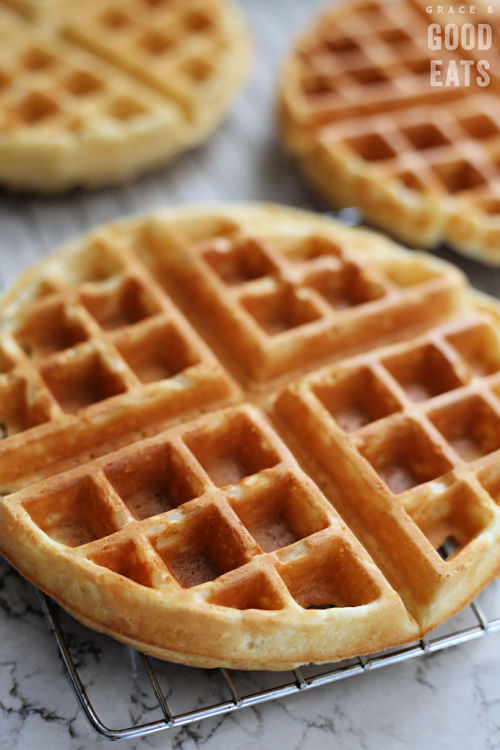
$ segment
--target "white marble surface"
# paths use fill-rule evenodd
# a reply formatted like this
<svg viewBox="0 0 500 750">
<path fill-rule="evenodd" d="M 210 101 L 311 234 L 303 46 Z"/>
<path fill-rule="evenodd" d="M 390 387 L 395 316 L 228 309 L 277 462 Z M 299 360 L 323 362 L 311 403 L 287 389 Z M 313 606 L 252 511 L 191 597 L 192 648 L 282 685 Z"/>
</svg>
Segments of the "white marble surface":
<svg viewBox="0 0 500 750">
<path fill-rule="evenodd" d="M 260 706 L 133 741 L 123 742 L 124 748 L 171 747 L 180 750 L 259 747 L 315 750 L 321 746 L 349 750 L 360 748 L 396 750 L 436 747 L 442 750 L 500 749 L 500 632 L 446 651 L 369 673 Z M 86 750 L 104 745 L 85 719 L 70 688 L 52 636 L 41 613 L 38 595 L 33 588 L 4 563 L 0 564 L 0 747 L 4 750 Z M 101 719 L 115 729 L 161 718 L 140 662 L 129 649 L 105 637 L 92 633 L 63 615 L 62 623 L 72 645 L 74 658 Z M 218 671 L 197 670 L 154 662 L 172 711 L 180 712 L 227 698 Z M 235 683 L 240 692 L 256 690 L 276 679 L 292 676 L 233 673 Z M 489 617 L 500 616 L 500 582 L 495 582 L 479 599 Z M 470 611 L 453 620 L 453 628 L 467 627 L 474 622 Z"/>
<path fill-rule="evenodd" d="M 499 633 L 442 653 L 385 669 L 252 709 L 125 744 L 126 748 L 169 747 L 185 750 L 196 748 L 284 748 L 306 750 L 319 747 L 396 749 L 431 747 L 461 749 L 500 748 L 500 637 Z M 112 218 L 168 204 L 242 199 L 273 200 L 308 207 L 319 207 L 279 148 L 273 124 L 273 90 L 279 61 L 292 36 L 321 3 L 315 0 L 241 0 L 252 24 L 257 54 L 253 77 L 227 122 L 209 143 L 177 159 L 171 167 L 122 188 L 45 200 L 0 194 L 0 280 L 5 285 L 37 257 L 73 234 Z M 88 724 L 76 702 L 40 608 L 37 592 L 4 563 L 0 563 L 0 750 L 81 750 L 104 745 Z M 141 666 L 127 648 L 64 619 L 83 677 L 103 721 L 116 728 L 160 718 Z M 174 712 L 192 707 L 193 696 L 206 704 L 222 698 L 218 674 L 162 665 L 158 666 Z M 500 271 L 491 271 L 442 250 L 441 254 L 458 261 L 475 283 L 494 293 L 500 293 Z M 500 586 L 497 582 L 482 597 L 489 617 L 500 617 Z M 235 675 L 240 689 L 256 689 L 267 677 Z M 458 623 L 470 625 L 470 614 Z"/>
</svg>

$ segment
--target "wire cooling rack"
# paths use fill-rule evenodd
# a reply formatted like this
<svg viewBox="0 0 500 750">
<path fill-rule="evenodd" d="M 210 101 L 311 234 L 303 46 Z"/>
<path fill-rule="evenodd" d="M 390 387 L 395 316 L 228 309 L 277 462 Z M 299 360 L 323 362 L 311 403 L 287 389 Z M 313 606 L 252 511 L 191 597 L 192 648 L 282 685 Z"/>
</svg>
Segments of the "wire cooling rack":
<svg viewBox="0 0 500 750">
<path fill-rule="evenodd" d="M 71 683 L 80 705 L 93 728 L 102 736 L 110 740 L 133 739 L 182 726 L 301 692 L 405 661 L 437 652 L 500 631 L 500 617 L 488 617 L 477 600 L 461 613 L 428 637 L 409 645 L 369 656 L 321 666 L 313 665 L 287 672 L 275 673 L 233 673 L 225 669 L 211 670 L 198 670 L 158 661 L 110 639 L 106 641 L 123 652 L 128 651 L 134 667 L 133 674 L 136 681 L 139 665 L 147 679 L 150 695 L 147 699 L 145 687 L 141 687 L 142 703 L 147 704 L 149 713 L 156 708 L 160 717 L 151 721 L 138 721 L 134 725 L 110 729 L 101 717 L 101 707 L 91 700 L 79 662 L 78 636 L 82 640 L 87 630 L 68 617 L 51 599 L 40 593 L 43 608 L 54 635 Z M 188 672 L 190 708 L 177 713 L 172 705 L 176 697 L 170 680 L 180 669 Z M 208 678 L 209 682 L 208 696 L 220 695 L 222 700 L 200 707 L 200 698 L 197 692 Z M 69 631 L 60 623 L 64 618 L 77 627 L 78 637 Z M 100 675 L 109 695 L 109 671 Z M 242 689 L 236 686 L 236 676 L 246 675 Z M 498 594 L 499 581 L 495 581 L 487 591 L 495 587 Z M 266 685 L 271 677 L 274 682 L 273 686 Z M 103 673 L 106 666 L 101 665 Z"/>
</svg>

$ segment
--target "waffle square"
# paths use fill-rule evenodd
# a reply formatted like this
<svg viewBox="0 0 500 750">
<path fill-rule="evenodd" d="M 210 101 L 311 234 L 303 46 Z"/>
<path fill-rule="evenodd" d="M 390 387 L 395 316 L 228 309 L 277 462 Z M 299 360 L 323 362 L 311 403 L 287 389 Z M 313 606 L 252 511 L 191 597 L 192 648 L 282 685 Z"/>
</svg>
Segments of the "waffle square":
<svg viewBox="0 0 500 750">
<path fill-rule="evenodd" d="M 451 605 L 465 567 L 470 573 L 475 562 L 481 565 L 475 551 L 487 546 L 491 524 L 497 523 L 497 506 L 478 478 L 496 464 L 500 440 L 500 404 L 498 400 L 498 365 L 490 365 L 492 353 L 485 342 L 498 344 L 497 332 L 481 318 L 443 327 L 403 345 L 385 347 L 321 370 L 288 386 L 277 398 L 277 408 L 295 431 L 306 436 L 310 451 L 341 491 L 337 506 L 375 558 L 387 555 L 382 566 L 397 589 L 404 594 L 426 629 L 436 626 L 441 607 Z M 475 356 L 467 357 L 467 342 L 475 341 Z M 390 545 L 381 541 L 390 533 L 392 541 Z M 422 534 L 421 543 L 415 544 L 415 538 Z"/>
</svg>

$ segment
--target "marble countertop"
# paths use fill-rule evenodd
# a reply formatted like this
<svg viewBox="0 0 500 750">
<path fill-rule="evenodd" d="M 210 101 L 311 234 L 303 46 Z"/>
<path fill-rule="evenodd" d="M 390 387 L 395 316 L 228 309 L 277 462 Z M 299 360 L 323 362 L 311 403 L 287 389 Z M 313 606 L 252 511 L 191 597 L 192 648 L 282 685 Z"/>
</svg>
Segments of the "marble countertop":
<svg viewBox="0 0 500 750">
<path fill-rule="evenodd" d="M 124 744 L 127 748 L 170 747 L 181 750 L 227 748 L 267 747 L 307 750 L 320 746 L 342 748 L 416 749 L 428 746 L 443 749 L 500 748 L 500 634 L 492 634 L 454 649 L 387 668 L 264 705 Z M 35 259 L 69 237 L 115 217 L 151 210 L 158 206 L 223 200 L 271 200 L 309 208 L 323 208 L 312 196 L 279 148 L 274 125 L 274 88 L 279 62 L 292 38 L 323 0 L 241 0 L 253 28 L 257 56 L 252 78 L 226 123 L 206 145 L 176 159 L 171 167 L 120 188 L 50 199 L 22 198 L 0 192 L 0 282 L 4 287 Z M 42 612 L 37 591 L 5 563 L 0 561 L 0 750 L 63 749 L 84 750 L 104 745 L 87 722 L 76 701 Z M 91 632 L 64 616 L 74 656 L 101 716 L 109 725 L 119 727 L 160 718 L 142 667 L 131 650 L 107 638 Z M 158 664 L 163 686 L 175 711 L 183 711 L 183 702 L 195 698 L 205 704 L 222 698 L 218 673 Z M 475 284 L 492 293 L 500 294 L 500 271 L 493 271 L 443 250 L 441 254 L 460 264 Z M 500 582 L 496 582 L 480 597 L 488 616 L 500 618 Z M 248 688 L 257 687 L 259 676 L 238 673 L 237 678 Z M 457 628 L 471 624 L 471 612 L 459 618 Z"/>
<path fill-rule="evenodd" d="M 179 750 L 263 747 L 286 748 L 290 750 L 316 750 L 320 746 L 344 749 L 416 750 L 426 746 L 457 750 L 500 749 L 500 632 L 432 655 L 422 657 L 283 699 L 137 740 L 128 740 L 119 744 L 130 749 L 170 747 Z M 0 747 L 4 750 L 88 750 L 106 745 L 87 722 L 70 687 L 52 635 L 43 616 L 38 592 L 3 561 L 0 565 Z M 134 651 L 106 637 L 89 631 L 62 613 L 61 620 L 74 659 L 100 718 L 114 729 L 161 719 L 141 662 Z M 220 701 L 224 697 L 218 670 L 197 670 L 153 661 L 171 709 L 176 713 Z M 273 685 L 273 675 L 231 673 L 237 687 L 241 692 Z M 500 615 L 500 581 L 496 581 L 478 598 L 489 620 Z M 465 628 L 474 623 L 470 609 L 453 620 L 446 630 Z"/>
</svg>

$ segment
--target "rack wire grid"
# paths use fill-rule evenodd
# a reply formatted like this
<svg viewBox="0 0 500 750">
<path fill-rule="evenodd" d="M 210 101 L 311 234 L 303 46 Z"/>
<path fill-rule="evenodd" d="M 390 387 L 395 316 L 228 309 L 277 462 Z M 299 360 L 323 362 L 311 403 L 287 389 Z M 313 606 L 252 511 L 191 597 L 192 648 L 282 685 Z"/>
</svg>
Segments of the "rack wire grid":
<svg viewBox="0 0 500 750">
<path fill-rule="evenodd" d="M 477 598 L 465 609 L 427 637 L 409 645 L 328 665 L 311 665 L 287 672 L 234 672 L 224 669 L 204 670 L 179 666 L 151 658 L 105 636 L 98 636 L 106 640 L 105 650 L 120 650 L 122 660 L 127 650 L 132 667 L 133 690 L 148 711 L 160 713 L 158 718 L 118 728 L 110 728 L 101 717 L 101 709 L 91 700 L 79 660 L 80 644 L 89 631 L 71 618 L 48 597 L 39 591 L 43 609 L 56 640 L 58 648 L 77 699 L 87 718 L 98 734 L 110 740 L 136 739 L 147 735 L 181 727 L 189 724 L 309 690 L 419 657 L 423 657 L 500 631 L 500 617 L 489 617 Z M 172 683 L 179 680 L 179 673 L 183 674 L 184 697 L 188 696 L 191 704 L 188 710 L 177 711 L 173 708 L 177 695 Z M 110 693 L 117 695 L 110 689 L 110 670 L 102 664 L 101 675 L 105 691 L 101 691 L 100 699 L 104 704 Z M 496 595 L 495 607 L 499 605 L 500 581 L 495 580 L 480 596 Z M 140 671 L 149 687 L 149 695 L 144 683 L 138 685 Z M 201 707 L 200 691 L 210 703 Z M 123 675 L 115 671 L 115 677 L 123 682 Z M 99 685 L 90 685 L 99 694 Z M 242 687 L 237 686 L 237 678 L 243 683 Z M 212 703 L 214 695 L 221 699 Z M 65 617 L 67 626 L 60 624 Z"/>
</svg>

